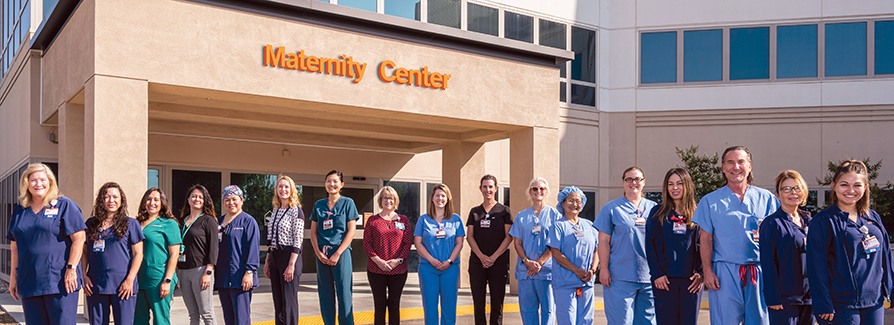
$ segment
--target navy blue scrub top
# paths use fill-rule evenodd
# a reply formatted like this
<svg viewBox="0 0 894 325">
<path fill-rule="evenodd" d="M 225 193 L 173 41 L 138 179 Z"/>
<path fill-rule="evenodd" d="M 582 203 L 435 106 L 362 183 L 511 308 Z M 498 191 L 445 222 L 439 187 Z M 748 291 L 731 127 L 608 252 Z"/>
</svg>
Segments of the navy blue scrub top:
<svg viewBox="0 0 894 325">
<path fill-rule="evenodd" d="M 68 260 L 71 243 L 70 235 L 87 228 L 80 209 L 76 204 L 66 197 L 59 197 L 55 205 L 41 209 L 38 213 L 34 213 L 31 208 L 24 208 L 18 205 L 14 208 L 12 218 L 6 238 L 11 241 L 15 241 L 17 245 L 18 265 L 16 269 L 18 290 L 21 297 L 26 298 L 44 295 L 57 294 L 66 292 L 63 278 Z M 80 267 L 76 267 L 78 288 L 83 284 Z M 52 209 L 57 209 L 56 214 L 52 214 Z"/>
<path fill-rule="evenodd" d="M 811 301 L 806 270 L 806 248 L 810 214 L 803 210 L 797 210 L 802 222 L 803 228 L 795 224 L 791 217 L 780 207 L 776 212 L 764 219 L 760 226 L 760 257 L 765 301 L 768 306 L 785 304 L 796 305 L 810 305 Z"/>
<path fill-rule="evenodd" d="M 253 271 L 253 288 L 259 285 L 257 273 L 259 264 L 260 236 L 259 228 L 255 219 L 245 212 L 241 212 L 225 227 L 221 228 L 221 240 L 219 244 L 219 252 L 215 269 L 215 288 L 241 289 L 243 276 L 247 270 Z M 221 216 L 218 220 L 220 224 L 225 217 Z"/>
<path fill-rule="evenodd" d="M 808 263 L 807 268 L 814 312 L 818 314 L 833 313 L 835 309 L 860 309 L 878 306 L 890 292 L 892 287 L 892 274 L 891 253 L 887 238 L 887 232 L 881 223 L 879 215 L 871 209 L 869 215 L 861 215 L 856 223 L 850 220 L 835 204 L 817 214 L 811 221 L 808 236 Z M 862 247 L 863 233 L 858 229 L 866 225 L 871 236 L 876 236 L 880 244 L 879 251 L 867 255 Z"/>
<path fill-rule="evenodd" d="M 682 235 L 674 232 L 674 224 L 683 221 L 683 217 L 672 210 L 665 218 L 663 223 L 659 223 L 655 214 L 660 209 L 660 205 L 652 209 L 646 223 L 646 250 L 652 282 L 663 276 L 683 278 L 688 278 L 701 271 L 701 259 L 699 253 L 699 227 L 693 223 L 692 227 L 687 227 Z"/>
<path fill-rule="evenodd" d="M 141 226 L 136 219 L 128 218 L 128 229 L 124 238 L 118 238 L 112 228 L 105 229 L 98 238 L 104 240 L 105 248 L 100 252 L 94 249 L 95 241 L 88 237 L 85 244 L 88 256 L 89 264 L 87 275 L 91 280 L 93 285 L 92 290 L 93 294 L 117 294 L 120 286 L 128 275 L 133 257 L 132 252 L 132 246 L 140 242 L 144 239 Z M 139 287 L 135 279 L 132 290 L 137 291 Z"/>
</svg>

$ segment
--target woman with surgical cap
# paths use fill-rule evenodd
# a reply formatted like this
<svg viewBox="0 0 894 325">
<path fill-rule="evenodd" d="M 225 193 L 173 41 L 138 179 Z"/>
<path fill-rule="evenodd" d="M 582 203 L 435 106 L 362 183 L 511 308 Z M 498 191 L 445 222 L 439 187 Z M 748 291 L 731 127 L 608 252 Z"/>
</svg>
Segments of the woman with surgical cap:
<svg viewBox="0 0 894 325">
<path fill-rule="evenodd" d="M 258 225 L 255 219 L 243 211 L 244 195 L 242 190 L 236 185 L 231 185 L 224 188 L 222 199 L 226 214 L 219 218 L 219 253 L 216 266 L 217 271 L 215 281 L 215 286 L 218 290 L 225 323 L 227 325 L 251 325 L 251 302 L 252 290 L 259 285 L 257 274 L 259 263 L 260 234 Z"/>
<path fill-rule="evenodd" d="M 557 211 L 565 217 L 554 224 L 546 245 L 551 249 L 552 256 L 559 265 L 553 268 L 553 274 L 552 283 L 556 308 L 556 316 L 557 324 L 593 324 L 594 297 L 593 290 L 595 274 L 598 263 L 597 248 L 597 232 L 590 221 L 579 217 L 580 213 L 586 202 L 586 196 L 578 187 L 570 186 L 562 190 L 558 195 Z"/>
</svg>

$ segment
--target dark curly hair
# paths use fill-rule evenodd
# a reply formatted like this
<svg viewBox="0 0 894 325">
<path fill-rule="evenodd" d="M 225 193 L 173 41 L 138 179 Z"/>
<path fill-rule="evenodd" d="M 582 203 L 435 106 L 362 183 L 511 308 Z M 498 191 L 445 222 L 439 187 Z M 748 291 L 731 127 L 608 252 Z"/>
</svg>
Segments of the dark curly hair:
<svg viewBox="0 0 894 325">
<path fill-rule="evenodd" d="M 166 196 L 164 192 L 160 188 L 154 187 L 147 190 L 144 194 L 141 200 L 139 205 L 138 214 L 136 218 L 141 223 L 145 221 L 149 218 L 149 215 L 147 207 L 147 203 L 150 196 L 153 192 L 158 192 L 160 197 L 160 206 L 158 214 L 160 218 L 172 219 L 176 221 L 176 220 L 170 210 Z"/>
<path fill-rule="evenodd" d="M 117 238 L 122 239 L 127 235 L 128 229 L 127 201 L 125 194 L 120 185 L 114 182 L 107 182 L 100 187 L 96 197 L 91 217 L 86 223 L 87 228 L 86 233 L 89 238 L 94 241 L 98 240 L 100 235 L 100 231 L 104 221 L 109 217 L 104 205 L 104 200 L 108 189 L 117 189 L 120 195 L 120 199 L 121 203 L 118 210 L 111 218 L 113 218 L 113 224 L 112 228 Z"/>
<path fill-rule="evenodd" d="M 185 198 L 183 207 L 181 211 L 180 216 L 181 221 L 186 219 L 190 215 L 191 207 L 189 202 L 189 198 L 194 191 L 198 190 L 202 193 L 203 197 L 203 207 L 202 212 L 206 215 L 211 216 L 216 218 L 214 206 L 213 199 L 208 190 L 204 186 L 197 184 L 189 188 L 189 189 L 186 193 L 186 198 Z"/>
</svg>

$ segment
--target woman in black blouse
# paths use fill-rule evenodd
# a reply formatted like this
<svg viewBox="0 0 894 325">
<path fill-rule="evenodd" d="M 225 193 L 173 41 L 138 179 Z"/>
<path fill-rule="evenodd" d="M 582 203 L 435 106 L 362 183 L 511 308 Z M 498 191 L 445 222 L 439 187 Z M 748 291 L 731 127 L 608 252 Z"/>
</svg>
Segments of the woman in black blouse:
<svg viewBox="0 0 894 325">
<path fill-rule="evenodd" d="M 213 292 L 213 269 L 217 260 L 219 247 L 218 226 L 211 195 L 203 185 L 194 185 L 189 190 L 181 213 L 180 220 L 182 241 L 180 258 L 178 260 L 178 275 L 182 295 L 188 311 L 191 325 L 203 324 L 216 324 L 214 317 L 212 298 Z"/>
</svg>

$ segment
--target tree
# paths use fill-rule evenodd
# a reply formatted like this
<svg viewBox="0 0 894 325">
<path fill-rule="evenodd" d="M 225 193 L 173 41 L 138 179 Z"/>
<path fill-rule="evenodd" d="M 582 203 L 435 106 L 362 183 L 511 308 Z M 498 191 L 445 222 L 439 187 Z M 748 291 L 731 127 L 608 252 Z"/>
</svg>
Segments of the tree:
<svg viewBox="0 0 894 325">
<path fill-rule="evenodd" d="M 866 165 L 869 181 L 868 187 L 870 191 L 870 208 L 874 210 L 879 214 L 886 229 L 893 229 L 894 223 L 894 185 L 889 181 L 881 187 L 876 181 L 879 175 L 879 170 L 881 169 L 883 160 L 880 160 L 876 163 L 871 163 L 871 158 L 867 157 L 861 161 Z M 834 174 L 841 162 L 837 163 L 829 161 L 827 167 L 829 173 L 821 179 L 817 178 L 817 182 L 822 186 L 831 186 L 833 181 Z M 829 206 L 829 199 L 827 196 L 824 208 Z M 832 193 L 829 195 L 836 195 Z"/>
<path fill-rule="evenodd" d="M 725 185 L 725 181 L 722 175 L 722 170 L 718 163 L 720 159 L 718 153 L 711 155 L 706 154 L 702 155 L 698 154 L 698 146 L 691 146 L 687 149 L 682 149 L 675 147 L 677 155 L 683 163 L 683 167 L 678 164 L 677 167 L 682 167 L 688 170 L 695 187 L 695 192 L 697 201 L 707 194 Z"/>
</svg>

